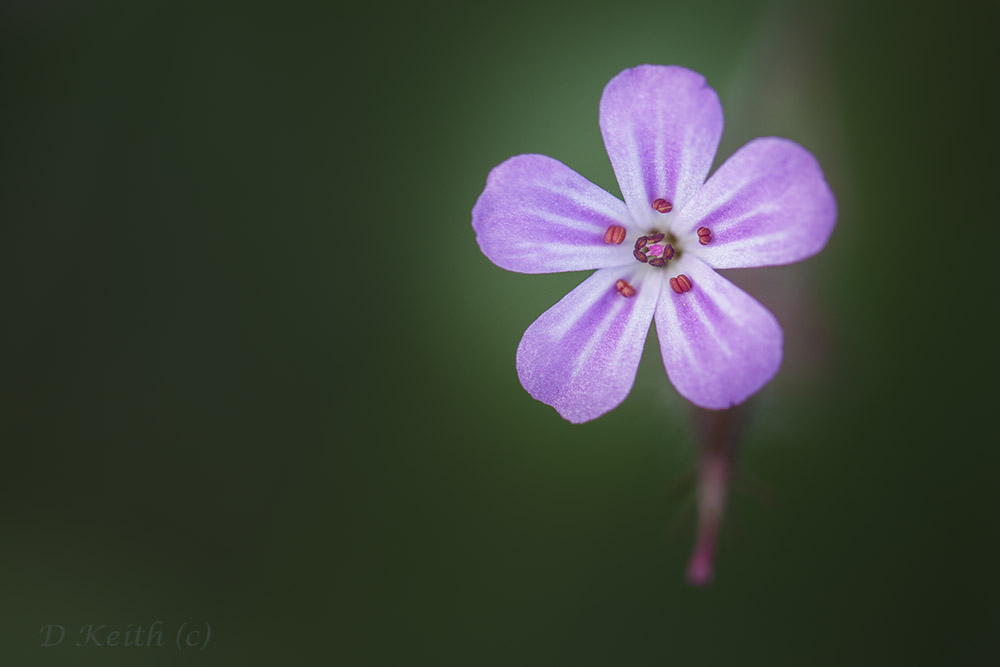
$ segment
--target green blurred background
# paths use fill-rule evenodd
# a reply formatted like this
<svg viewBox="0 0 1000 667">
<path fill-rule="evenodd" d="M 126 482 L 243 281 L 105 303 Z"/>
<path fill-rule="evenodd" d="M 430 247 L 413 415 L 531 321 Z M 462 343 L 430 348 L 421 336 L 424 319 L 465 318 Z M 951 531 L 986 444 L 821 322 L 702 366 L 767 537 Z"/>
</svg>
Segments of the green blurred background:
<svg viewBox="0 0 1000 667">
<path fill-rule="evenodd" d="M 990 274 L 996 176 L 996 10 L 957 3 L 672 2 L 337 5 L 20 0 L 0 9 L 0 169 L 0 440 L 0 662 L 5 665 L 331 664 L 336 665 L 980 665 L 995 658 L 1000 619 L 996 573 L 995 280 Z M 586 275 L 523 276 L 493 267 L 477 249 L 469 214 L 491 167 L 517 152 L 547 153 L 617 194 L 596 123 L 600 90 L 621 69 L 645 62 L 684 65 L 703 73 L 721 96 L 727 121 L 717 164 L 753 136 L 786 135 L 815 152 L 839 200 L 839 224 L 825 253 L 798 266 L 730 273 L 778 315 L 786 331 L 786 359 L 779 377 L 746 406 L 740 477 L 723 532 L 716 583 L 704 590 L 686 587 L 682 576 L 693 538 L 694 415 L 667 383 L 651 334 L 633 393 L 619 409 L 592 423 L 573 427 L 520 389 L 513 354 L 524 328 Z M 81 625 L 145 626 L 163 620 L 168 647 L 75 647 Z M 203 651 L 176 650 L 171 633 L 184 623 L 211 623 L 212 641 Z M 62 646 L 40 648 L 46 623 L 68 628 Z"/>
</svg>

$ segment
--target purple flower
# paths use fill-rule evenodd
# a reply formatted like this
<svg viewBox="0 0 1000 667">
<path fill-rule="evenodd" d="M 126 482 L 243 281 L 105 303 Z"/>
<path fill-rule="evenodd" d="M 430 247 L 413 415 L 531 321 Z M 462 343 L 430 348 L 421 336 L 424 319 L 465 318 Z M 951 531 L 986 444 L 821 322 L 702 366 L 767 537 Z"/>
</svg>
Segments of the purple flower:
<svg viewBox="0 0 1000 667">
<path fill-rule="evenodd" d="M 654 318 L 666 372 L 678 392 L 697 406 L 720 410 L 743 402 L 775 376 L 782 359 L 783 332 L 772 313 L 714 270 L 786 264 L 810 257 L 824 247 L 836 221 L 836 202 L 815 158 L 797 143 L 777 137 L 758 138 L 743 146 L 706 181 L 722 133 L 723 115 L 718 96 L 699 73 L 676 66 L 644 65 L 618 73 L 604 88 L 599 107 L 599 126 L 624 199 L 624 203 L 554 159 L 534 154 L 514 156 L 493 169 L 471 215 L 481 251 L 499 267 L 526 274 L 597 269 L 594 273 L 528 327 L 518 347 L 516 362 L 521 384 L 535 398 L 555 408 L 565 419 L 578 424 L 598 417 L 619 405 L 631 390 L 650 323 Z"/>
</svg>

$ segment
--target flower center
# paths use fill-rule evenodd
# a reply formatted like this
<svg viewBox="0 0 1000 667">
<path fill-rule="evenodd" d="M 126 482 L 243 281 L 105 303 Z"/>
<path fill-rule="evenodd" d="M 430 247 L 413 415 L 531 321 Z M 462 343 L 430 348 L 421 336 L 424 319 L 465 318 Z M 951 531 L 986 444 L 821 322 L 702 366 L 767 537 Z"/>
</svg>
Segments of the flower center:
<svg viewBox="0 0 1000 667">
<path fill-rule="evenodd" d="M 665 267 L 669 261 L 679 258 L 683 251 L 677 248 L 678 240 L 670 231 L 662 232 L 655 230 L 650 233 L 637 238 L 634 245 L 633 255 L 637 261 L 655 267 Z M 618 225 L 611 225 L 606 229 L 603 240 L 607 244 L 620 245 L 626 237 L 626 229 Z M 676 294 L 682 294 L 693 289 L 693 283 L 689 277 L 683 274 L 669 278 L 669 285 Z M 636 295 L 637 289 L 623 279 L 618 279 L 615 285 L 616 291 L 625 298 L 630 298 Z M 658 213 L 665 214 L 673 210 L 672 203 L 659 197 L 650 204 Z M 712 240 L 712 234 L 709 228 L 702 226 L 697 229 L 698 243 L 703 246 L 708 245 Z"/>
<path fill-rule="evenodd" d="M 680 252 L 675 249 L 674 244 L 678 242 L 673 235 L 669 233 L 652 232 L 654 233 L 641 236 L 635 242 L 633 254 L 636 260 L 643 263 L 647 263 L 651 266 L 662 267 L 670 260 L 680 256 Z"/>
</svg>

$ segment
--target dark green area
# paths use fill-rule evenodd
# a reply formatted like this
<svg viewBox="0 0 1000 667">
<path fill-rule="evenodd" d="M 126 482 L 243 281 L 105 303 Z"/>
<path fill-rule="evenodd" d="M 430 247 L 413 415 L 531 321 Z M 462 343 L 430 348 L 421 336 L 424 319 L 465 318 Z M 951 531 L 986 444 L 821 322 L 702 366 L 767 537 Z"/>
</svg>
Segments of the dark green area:
<svg viewBox="0 0 1000 667">
<path fill-rule="evenodd" d="M 327 4 L 21 1 L 0 9 L 0 452 L 0 664 L 9 665 L 262 664 L 403 665 L 980 665 L 995 657 L 998 630 L 995 406 L 997 283 L 992 273 L 996 218 L 996 12 L 950 4 L 684 2 L 413 4 L 359 9 Z M 694 530 L 690 480 L 696 456 L 691 413 L 667 382 L 651 335 L 633 393 L 621 408 L 590 424 L 573 427 L 519 388 L 513 354 L 524 328 L 584 276 L 522 276 L 493 267 L 476 247 L 469 214 L 491 167 L 517 152 L 549 154 L 617 193 L 596 123 L 600 89 L 620 69 L 645 62 L 682 64 L 702 72 L 721 95 L 727 121 L 719 161 L 756 135 L 788 135 L 817 154 L 841 205 L 838 227 L 825 253 L 801 265 L 731 274 L 777 313 L 786 331 L 786 359 L 780 377 L 748 404 L 741 479 L 730 507 L 714 586 L 696 591 L 682 581 Z M 81 625 L 144 626 L 162 619 L 167 648 L 75 647 Z M 206 650 L 178 652 L 171 642 L 180 624 L 208 621 L 214 636 Z M 39 648 L 43 624 L 65 624 L 70 634 L 59 648 Z"/>
</svg>

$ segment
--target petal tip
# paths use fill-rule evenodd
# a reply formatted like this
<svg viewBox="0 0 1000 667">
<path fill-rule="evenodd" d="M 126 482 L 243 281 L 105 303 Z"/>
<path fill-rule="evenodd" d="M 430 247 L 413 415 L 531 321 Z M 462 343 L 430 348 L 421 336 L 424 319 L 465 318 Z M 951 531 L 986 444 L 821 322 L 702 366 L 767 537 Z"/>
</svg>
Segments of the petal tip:
<svg viewBox="0 0 1000 667">
<path fill-rule="evenodd" d="M 646 65 L 625 69 L 609 81 L 602 92 L 599 108 L 599 123 L 607 152 L 624 198 L 636 223 L 648 227 L 655 222 L 649 204 L 660 198 L 670 201 L 679 211 L 707 178 L 721 137 L 724 122 L 721 104 L 717 93 L 700 73 L 677 65 Z"/>
<path fill-rule="evenodd" d="M 782 137 L 768 136 L 753 139 L 738 150 L 722 164 L 681 212 L 678 227 L 690 233 L 703 224 L 713 230 L 713 245 L 698 249 L 699 257 L 717 269 L 782 265 L 800 261 L 819 253 L 826 245 L 836 224 L 837 206 L 834 194 L 816 157 L 798 142 Z"/>
<path fill-rule="evenodd" d="M 494 264 L 508 270 L 523 273 L 548 273 L 627 265 L 632 257 L 620 246 L 603 242 L 609 225 L 623 225 L 629 219 L 624 203 L 557 160 L 540 154 L 521 154 L 509 158 L 492 169 L 487 177 L 485 187 L 472 208 L 471 224 L 481 251 Z"/>
<path fill-rule="evenodd" d="M 562 418 L 572 423 L 592 421 L 618 407 L 631 392 L 659 292 L 659 285 L 636 280 L 634 275 L 626 274 L 625 278 L 640 288 L 632 298 L 623 298 L 615 284 L 623 275 L 620 269 L 603 269 L 596 272 L 533 322 L 524 333 L 516 351 L 516 368 L 521 385 L 533 398 L 554 408 Z"/>
</svg>

